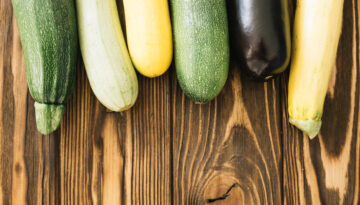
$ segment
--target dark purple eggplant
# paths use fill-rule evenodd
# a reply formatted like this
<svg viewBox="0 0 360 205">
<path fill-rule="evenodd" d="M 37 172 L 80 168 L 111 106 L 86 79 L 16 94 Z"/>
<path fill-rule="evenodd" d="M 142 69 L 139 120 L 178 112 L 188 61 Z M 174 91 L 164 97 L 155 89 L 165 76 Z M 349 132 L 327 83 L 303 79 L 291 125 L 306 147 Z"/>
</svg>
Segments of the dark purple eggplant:
<svg viewBox="0 0 360 205">
<path fill-rule="evenodd" d="M 284 71 L 289 63 L 291 48 L 289 13 L 287 0 L 227 0 L 227 4 L 229 16 L 230 34 L 230 39 L 232 50 L 232 57 L 236 59 L 240 67 L 256 78 L 264 79 L 268 79 L 275 75 Z"/>
</svg>

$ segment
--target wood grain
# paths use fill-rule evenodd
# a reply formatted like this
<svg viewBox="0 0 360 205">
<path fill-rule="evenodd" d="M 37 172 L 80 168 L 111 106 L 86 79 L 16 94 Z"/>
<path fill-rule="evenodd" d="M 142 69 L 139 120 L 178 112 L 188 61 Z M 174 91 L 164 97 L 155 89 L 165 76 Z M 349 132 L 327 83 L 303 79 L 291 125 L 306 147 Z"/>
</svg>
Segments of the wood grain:
<svg viewBox="0 0 360 205">
<path fill-rule="evenodd" d="M 190 102 L 180 90 L 179 86 L 174 86 L 173 120 L 174 186 L 174 204 L 202 204 L 209 201 L 214 201 L 218 204 L 236 204 L 241 201 L 245 204 L 277 204 L 281 203 L 282 166 L 280 108 L 279 83 L 273 80 L 268 83 L 251 82 L 245 77 L 239 75 L 238 68 L 233 65 L 228 82 L 224 90 L 216 100 L 206 105 L 197 105 Z M 232 185 L 234 185 L 227 198 L 222 200 L 214 200 L 224 195 Z"/>
<path fill-rule="evenodd" d="M 12 131 L 9 127 L 10 121 L 9 119 L 13 119 L 13 108 L 12 110 L 13 100 L 10 95 L 12 87 L 11 86 L 11 68 L 11 55 L 8 54 L 12 52 L 12 41 L 13 37 L 12 32 L 12 8 L 9 1 L 0 1 L 0 11 L 1 15 L 0 22 L 0 29 L 1 33 L 0 40 L 0 53 L 1 51 L 0 60 L 0 65 L 2 68 L 0 75 L 1 86 L 0 93 L 0 131 L 1 135 L 0 142 L 0 156 L 1 160 L 0 167 L 0 203 L 5 204 L 4 202 L 11 200 L 11 184 L 13 153 L 13 138 Z M 6 110 L 10 110 L 9 112 L 5 112 Z"/>
<path fill-rule="evenodd" d="M 336 71 L 333 76 L 325 106 L 322 129 L 319 137 L 311 141 L 299 131 L 288 124 L 286 101 L 288 73 L 266 83 L 250 81 L 235 64 L 231 63 L 229 79 L 220 96 L 210 103 L 202 105 L 192 103 L 182 92 L 177 83 L 174 65 L 163 77 L 150 79 L 139 76 L 139 99 L 131 110 L 121 113 L 108 112 L 96 99 L 91 90 L 82 61 L 79 56 L 76 87 L 67 107 L 60 129 L 49 136 L 42 136 L 36 129 L 33 101 L 27 90 L 25 68 L 21 46 L 10 0 L 0 0 L 0 85 L 0 204 L 195 204 L 359 204 L 360 150 L 360 89 L 359 4 L 357 0 L 345 0 L 343 33 L 341 39 L 336 66 Z M 123 21 L 122 0 L 117 0 L 121 17 Z M 291 12 L 295 5 L 291 4 Z"/>
</svg>

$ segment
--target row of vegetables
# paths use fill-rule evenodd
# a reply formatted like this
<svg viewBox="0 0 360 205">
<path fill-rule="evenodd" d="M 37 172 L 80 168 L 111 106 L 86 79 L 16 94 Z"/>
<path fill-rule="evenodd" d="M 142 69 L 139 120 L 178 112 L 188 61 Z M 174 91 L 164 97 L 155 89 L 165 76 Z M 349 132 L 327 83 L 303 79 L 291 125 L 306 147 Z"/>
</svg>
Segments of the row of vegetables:
<svg viewBox="0 0 360 205">
<path fill-rule="evenodd" d="M 24 52 L 30 93 L 35 100 L 36 123 L 39 131 L 46 135 L 56 130 L 59 125 L 65 109 L 64 104 L 73 92 L 79 43 L 88 78 L 93 92 L 102 104 L 112 111 L 122 111 L 131 108 L 138 97 L 138 82 L 135 70 L 147 77 L 158 77 L 167 71 L 173 59 L 173 50 L 178 81 L 185 94 L 194 102 L 203 103 L 210 101 L 216 97 L 222 89 L 227 79 L 230 59 L 230 44 L 232 51 L 232 56 L 242 69 L 254 77 L 266 80 L 284 71 L 292 57 L 288 94 L 288 106 L 290 122 L 305 132 L 312 138 L 320 131 L 323 106 L 330 77 L 335 61 L 342 23 L 343 0 L 298 0 L 296 9 L 292 40 L 287 0 L 170 0 L 171 19 L 167 0 L 123 0 L 125 14 L 127 45 L 121 28 L 117 7 L 115 0 L 76 0 L 76 4 L 71 0 L 44 1 L 40 0 L 12 0 Z"/>
</svg>

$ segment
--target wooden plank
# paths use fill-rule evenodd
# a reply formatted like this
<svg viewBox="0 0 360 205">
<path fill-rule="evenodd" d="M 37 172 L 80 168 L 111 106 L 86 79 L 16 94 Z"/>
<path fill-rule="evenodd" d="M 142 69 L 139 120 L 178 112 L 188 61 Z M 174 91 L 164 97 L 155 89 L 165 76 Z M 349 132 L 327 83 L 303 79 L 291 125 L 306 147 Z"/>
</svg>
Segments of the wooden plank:
<svg viewBox="0 0 360 205">
<path fill-rule="evenodd" d="M 176 83 L 175 76 L 173 76 L 173 98 L 172 102 L 173 116 L 173 171 L 174 185 L 173 194 L 174 204 L 201 204 L 213 202 L 215 204 L 280 204 L 282 200 L 282 166 L 280 98 L 279 90 L 280 80 L 272 80 L 267 83 L 255 82 L 240 74 L 239 68 L 232 64 L 228 82 L 220 95 L 215 101 L 202 105 L 193 104 L 184 95 Z"/>
<path fill-rule="evenodd" d="M 107 113 L 90 92 L 90 88 L 83 70 L 73 97 L 68 105 L 71 109 L 66 113 L 61 129 L 60 154 L 61 204 L 157 204 L 162 203 L 171 204 L 170 170 L 171 166 L 170 155 L 170 128 L 169 79 L 168 74 L 162 77 L 154 79 L 147 79 L 140 77 L 140 92 L 138 101 L 132 110 L 121 113 Z"/>
<path fill-rule="evenodd" d="M 83 65 L 80 65 L 77 73 L 77 80 L 74 92 L 71 98 L 67 104 L 67 108 L 60 129 L 58 136 L 60 142 L 58 146 L 59 152 L 59 157 L 57 163 L 59 167 L 59 179 L 60 183 L 59 187 L 61 204 L 89 204 L 92 200 L 92 196 L 98 200 L 93 199 L 96 202 L 101 199 L 101 190 L 98 186 L 91 187 L 93 180 L 100 184 L 102 175 L 98 174 L 103 172 L 101 168 L 102 159 L 99 161 L 99 155 L 102 156 L 104 151 L 102 144 L 102 133 L 105 126 L 103 122 L 105 118 L 104 113 L 105 109 L 97 102 L 94 96 L 91 92 L 90 86 L 87 80 Z M 109 137 L 117 137 L 115 134 Z M 113 128 L 110 125 L 109 129 Z"/>
<path fill-rule="evenodd" d="M 169 74 L 159 78 L 153 79 L 139 78 L 142 82 L 141 93 L 135 109 L 132 110 L 132 118 L 133 124 L 132 129 L 133 133 L 132 150 L 132 162 L 131 166 L 125 166 L 127 173 L 125 187 L 131 188 L 131 198 L 127 199 L 127 204 L 170 204 L 172 200 L 171 197 L 171 159 L 170 112 L 170 81 Z M 124 195 L 130 197 L 130 191 Z"/>
<path fill-rule="evenodd" d="M 283 119 L 284 135 L 283 139 L 284 153 L 284 166 L 283 164 L 284 182 L 284 204 L 359 204 L 359 178 L 360 148 L 359 111 L 360 99 L 359 94 L 360 90 L 359 63 L 359 14 L 360 8 L 357 0 L 345 0 L 344 13 L 343 31 L 339 47 L 335 72 L 327 96 L 324 110 L 323 123 L 320 135 L 315 139 L 311 141 L 304 135 L 296 129 L 288 124 L 286 107 L 283 103 Z M 287 79 L 284 77 L 283 86 L 285 95 L 286 93 Z M 282 100 L 286 101 L 286 94 Z"/>
<path fill-rule="evenodd" d="M 12 132 L 13 132 L 11 123 L 9 119 L 13 119 L 13 108 L 10 106 L 14 103 L 9 101 L 14 100 L 10 97 L 12 93 L 11 89 L 12 87 L 12 79 L 9 79 L 11 71 L 11 56 L 7 54 L 12 52 L 12 15 L 11 6 L 8 1 L 1 1 L 0 4 L 0 64 L 1 68 L 0 75 L 0 132 L 0 160 L 1 158 L 0 167 L 0 204 L 6 204 L 5 201 L 10 201 L 11 197 L 11 180 L 13 152 L 12 150 L 13 142 Z M 12 112 L 8 112 L 9 109 Z"/>
<path fill-rule="evenodd" d="M 0 48 L 0 66 L 2 70 L 0 74 L 0 140 L 0 204 L 25 204 L 26 201 L 36 204 L 43 202 L 46 204 L 54 204 L 56 193 L 55 187 L 57 186 L 55 174 L 56 174 L 56 169 L 55 159 L 57 154 L 56 149 L 58 142 L 55 137 L 43 136 L 37 132 L 36 127 L 34 114 L 33 101 L 28 93 L 26 81 L 25 68 L 18 32 L 13 14 L 10 0 L 5 0 L 0 2 L 0 31 L 1 35 Z"/>
</svg>

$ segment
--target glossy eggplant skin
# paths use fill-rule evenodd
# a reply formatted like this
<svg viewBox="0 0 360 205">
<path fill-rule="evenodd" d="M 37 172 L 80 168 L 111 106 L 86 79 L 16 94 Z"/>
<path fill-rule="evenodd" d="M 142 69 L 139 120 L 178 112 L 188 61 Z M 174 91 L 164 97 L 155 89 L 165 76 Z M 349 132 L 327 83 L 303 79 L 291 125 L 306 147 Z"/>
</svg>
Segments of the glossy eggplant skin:
<svg viewBox="0 0 360 205">
<path fill-rule="evenodd" d="M 253 77 L 266 80 L 277 74 L 283 72 L 289 64 L 291 48 L 290 28 L 290 24 L 288 6 L 288 0 L 227 0 L 227 4 L 229 16 L 231 51 L 232 49 L 232 58 L 235 58 L 241 68 L 243 69 Z"/>
</svg>

